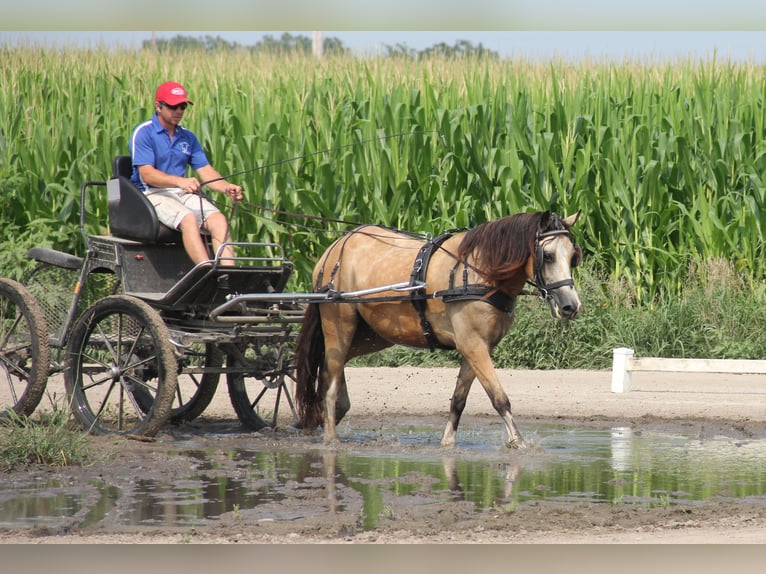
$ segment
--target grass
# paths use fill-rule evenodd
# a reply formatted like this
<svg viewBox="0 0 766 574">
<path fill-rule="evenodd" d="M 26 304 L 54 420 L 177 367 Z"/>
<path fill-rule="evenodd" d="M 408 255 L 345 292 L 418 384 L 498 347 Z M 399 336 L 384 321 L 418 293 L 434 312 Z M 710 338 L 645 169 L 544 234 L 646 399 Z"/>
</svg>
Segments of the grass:
<svg viewBox="0 0 766 574">
<path fill-rule="evenodd" d="M 71 421 L 70 412 L 65 409 L 55 408 L 50 412 L 41 412 L 33 418 L 21 417 L 9 408 L 0 418 L 0 471 L 7 472 L 34 465 L 64 466 L 83 465 L 88 463 L 91 458 L 88 434 Z"/>
</svg>

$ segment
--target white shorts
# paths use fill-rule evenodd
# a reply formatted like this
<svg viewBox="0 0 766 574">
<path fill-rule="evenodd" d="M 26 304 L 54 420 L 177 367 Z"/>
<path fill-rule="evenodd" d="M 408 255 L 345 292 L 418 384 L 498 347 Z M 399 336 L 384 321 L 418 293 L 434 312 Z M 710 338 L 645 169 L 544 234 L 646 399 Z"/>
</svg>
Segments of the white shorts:
<svg viewBox="0 0 766 574">
<path fill-rule="evenodd" d="M 151 188 L 144 193 L 155 208 L 160 222 L 174 229 L 178 228 L 182 219 L 191 212 L 197 219 L 199 227 L 211 215 L 220 211 L 208 200 L 200 195 L 185 192 L 179 188 L 171 188 L 163 189 Z"/>
</svg>

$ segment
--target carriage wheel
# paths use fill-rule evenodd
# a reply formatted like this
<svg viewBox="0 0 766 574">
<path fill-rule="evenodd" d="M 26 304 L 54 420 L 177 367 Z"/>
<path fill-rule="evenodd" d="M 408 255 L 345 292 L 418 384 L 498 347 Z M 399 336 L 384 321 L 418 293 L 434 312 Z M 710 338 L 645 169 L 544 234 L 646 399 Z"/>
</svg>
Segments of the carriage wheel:
<svg viewBox="0 0 766 574">
<path fill-rule="evenodd" d="M 0 416 L 7 415 L 7 409 L 12 409 L 17 415 L 26 416 L 31 415 L 41 400 L 45 390 L 50 367 L 50 349 L 47 324 L 42 310 L 35 299 L 23 285 L 10 279 L 0 279 L 0 405 L 2 409 Z"/>
<path fill-rule="evenodd" d="M 184 353 L 179 365 L 178 383 L 171 413 L 171 423 L 178 424 L 190 421 L 202 414 L 212 400 L 216 392 L 221 372 L 199 373 L 193 372 L 198 368 L 207 368 L 220 369 L 223 363 L 224 355 L 217 345 L 210 343 L 195 343 L 188 347 L 184 348 Z"/>
<path fill-rule="evenodd" d="M 259 352 L 250 346 L 240 350 L 242 355 L 229 354 L 227 364 L 227 380 L 231 403 L 241 423 L 247 428 L 257 431 L 267 427 L 275 429 L 279 426 L 298 425 L 298 416 L 292 396 L 294 392 L 294 380 L 291 373 L 292 369 L 287 366 L 288 352 L 287 346 L 266 350 L 271 356 L 268 360 L 269 370 L 263 371 L 259 368 L 263 363 L 259 359 L 265 351 Z"/>
<path fill-rule="evenodd" d="M 138 299 L 124 295 L 115 295 L 97 301 L 84 312 L 73 329 L 67 349 L 70 366 L 65 372 L 65 383 L 74 416 L 86 428 L 96 434 L 116 433 L 146 436 L 154 436 L 169 419 L 177 384 L 177 362 L 168 330 L 157 311 Z"/>
<path fill-rule="evenodd" d="M 182 424 L 190 421 L 202 414 L 214 397 L 220 378 L 220 372 L 199 373 L 195 371 L 207 368 L 220 369 L 223 363 L 223 354 L 218 347 L 212 344 L 195 343 L 190 346 L 183 348 L 183 355 L 178 361 L 178 369 L 177 384 L 170 416 L 170 422 L 174 424 Z M 136 388 L 133 392 L 134 399 L 141 410 L 146 414 L 151 408 L 154 400 L 152 394 L 143 388 Z"/>
</svg>

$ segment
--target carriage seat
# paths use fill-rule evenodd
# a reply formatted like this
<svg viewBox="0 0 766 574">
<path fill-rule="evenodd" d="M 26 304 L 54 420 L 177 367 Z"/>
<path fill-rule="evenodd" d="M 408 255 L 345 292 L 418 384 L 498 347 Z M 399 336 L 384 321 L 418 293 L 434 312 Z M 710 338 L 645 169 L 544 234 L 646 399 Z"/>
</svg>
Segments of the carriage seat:
<svg viewBox="0 0 766 574">
<path fill-rule="evenodd" d="M 163 244 L 181 243 L 181 233 L 159 222 L 154 207 L 145 195 L 131 182 L 132 168 L 132 157 L 128 156 L 115 156 L 112 162 L 112 177 L 107 181 L 109 225 L 111 235 L 144 243 Z"/>
</svg>

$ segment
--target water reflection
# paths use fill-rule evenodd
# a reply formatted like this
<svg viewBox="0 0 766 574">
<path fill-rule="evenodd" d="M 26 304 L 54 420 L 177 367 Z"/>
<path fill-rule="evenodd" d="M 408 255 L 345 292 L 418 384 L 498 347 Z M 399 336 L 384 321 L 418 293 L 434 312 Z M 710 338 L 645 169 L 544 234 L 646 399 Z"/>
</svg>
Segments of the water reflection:
<svg viewBox="0 0 766 574">
<path fill-rule="evenodd" d="M 124 525 L 195 525 L 228 516 L 250 521 L 288 520 L 350 512 L 359 513 L 361 528 L 372 529 L 389 514 L 397 500 L 426 505 L 436 502 L 470 503 L 475 509 L 506 508 L 549 500 L 650 506 L 695 503 L 713 497 L 736 500 L 745 497 L 766 497 L 766 440 L 737 440 L 726 437 L 702 437 L 654 432 L 639 432 L 625 426 L 608 429 L 574 429 L 543 425 L 528 432 L 540 448 L 530 453 L 514 453 L 488 446 L 499 444 L 494 430 L 472 430 L 454 452 L 446 452 L 433 444 L 438 442 L 439 429 L 410 429 L 375 432 L 386 435 L 383 444 L 403 445 L 408 448 L 381 448 L 379 452 L 355 447 L 351 438 L 348 449 L 332 450 L 310 445 L 309 450 L 293 452 L 251 449 L 233 450 L 224 453 L 202 450 L 185 450 L 182 454 L 195 460 L 196 466 L 184 478 L 143 479 L 121 489 L 99 483 L 89 485 L 33 484 L 12 490 L 0 487 L 0 526 L 11 527 L 58 523 L 76 516 L 78 525 L 95 525 L 108 515 L 113 522 Z"/>
<path fill-rule="evenodd" d="M 70 488 L 57 481 L 46 484 L 34 484 L 18 486 L 12 492 L 4 491 L 0 492 L 0 527 L 14 527 L 43 526 L 56 523 L 62 515 L 72 516 L 78 513 L 82 508 L 82 502 L 84 497 L 79 488 Z"/>
<path fill-rule="evenodd" d="M 624 472 L 632 469 L 632 448 L 633 442 L 632 429 L 629 427 L 618 427 L 610 429 L 611 463 L 613 469 L 619 472 Z"/>
<path fill-rule="evenodd" d="M 15 484 L 12 490 L 0 489 L 0 527 L 5 528 L 44 527 L 55 528 L 70 525 L 85 527 L 99 523 L 113 507 L 120 496 L 120 489 L 99 483 L 91 484 L 64 484 L 60 481 L 54 480 L 47 482 L 38 482 L 25 485 Z"/>
</svg>

